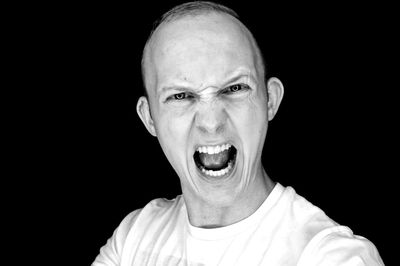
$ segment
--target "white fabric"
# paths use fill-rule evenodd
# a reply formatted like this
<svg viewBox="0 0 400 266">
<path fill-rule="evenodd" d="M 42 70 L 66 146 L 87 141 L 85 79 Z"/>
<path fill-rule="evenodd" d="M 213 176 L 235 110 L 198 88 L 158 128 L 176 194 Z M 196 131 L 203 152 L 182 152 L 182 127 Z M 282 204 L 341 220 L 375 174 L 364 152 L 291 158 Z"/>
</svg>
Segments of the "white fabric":
<svg viewBox="0 0 400 266">
<path fill-rule="evenodd" d="M 211 229 L 205 229 L 192 226 L 189 222 L 184 199 L 180 196 L 173 200 L 157 199 L 152 201 L 142 209 L 134 211 L 125 218 L 105 245 L 101 249 L 92 266 L 115 265 L 127 266 L 136 265 L 269 265 L 295 265 L 302 266 L 325 265 L 384 265 L 374 245 L 365 238 L 354 235 L 348 227 L 340 226 L 325 215 L 325 213 L 295 193 L 294 189 L 277 184 L 272 192 L 258 210 L 249 217 L 239 222 L 229 226 Z"/>
</svg>

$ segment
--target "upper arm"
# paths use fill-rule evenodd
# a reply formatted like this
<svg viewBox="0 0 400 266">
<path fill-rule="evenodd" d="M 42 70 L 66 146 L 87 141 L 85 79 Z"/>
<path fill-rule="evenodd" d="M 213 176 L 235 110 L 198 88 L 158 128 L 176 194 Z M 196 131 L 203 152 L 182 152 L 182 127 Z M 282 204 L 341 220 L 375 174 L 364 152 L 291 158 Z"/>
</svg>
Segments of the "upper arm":
<svg viewBox="0 0 400 266">
<path fill-rule="evenodd" d="M 354 266 L 376 266 L 384 265 L 384 264 L 374 244 L 365 238 L 359 236 L 353 235 L 349 229 L 345 227 L 337 227 L 324 230 L 315 236 L 306 247 L 299 261 L 298 266 L 305 265 L 309 266 L 312 265 L 329 266 L 333 265 Z"/>
<path fill-rule="evenodd" d="M 125 217 L 124 219 L 120 224 L 115 230 L 112 236 L 108 239 L 106 244 L 100 249 L 100 253 L 92 264 L 92 266 L 119 266 L 120 262 L 122 251 L 125 241 L 130 229 L 136 220 L 140 210 L 136 210 Z"/>
</svg>

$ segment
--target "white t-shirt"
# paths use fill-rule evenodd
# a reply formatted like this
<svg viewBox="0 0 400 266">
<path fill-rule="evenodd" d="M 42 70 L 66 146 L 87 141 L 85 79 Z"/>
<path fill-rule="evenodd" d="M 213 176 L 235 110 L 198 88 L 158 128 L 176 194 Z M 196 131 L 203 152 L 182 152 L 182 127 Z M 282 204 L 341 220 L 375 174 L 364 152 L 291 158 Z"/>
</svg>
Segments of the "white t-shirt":
<svg viewBox="0 0 400 266">
<path fill-rule="evenodd" d="M 339 225 L 325 215 L 323 211 L 295 193 L 294 189 L 290 187 L 285 188 L 278 183 L 264 202 L 251 216 L 237 223 L 224 227 L 209 229 L 195 227 L 190 224 L 183 196 L 179 196 L 173 200 L 157 199 L 152 201 L 143 208 L 130 213 L 121 223 L 107 243 L 100 251 L 92 266 L 113 265 L 129 266 L 134 265 L 245 265 L 295 265 L 302 266 L 325 265 L 384 265 L 375 246 L 365 238 L 354 235 L 348 227 Z"/>
</svg>

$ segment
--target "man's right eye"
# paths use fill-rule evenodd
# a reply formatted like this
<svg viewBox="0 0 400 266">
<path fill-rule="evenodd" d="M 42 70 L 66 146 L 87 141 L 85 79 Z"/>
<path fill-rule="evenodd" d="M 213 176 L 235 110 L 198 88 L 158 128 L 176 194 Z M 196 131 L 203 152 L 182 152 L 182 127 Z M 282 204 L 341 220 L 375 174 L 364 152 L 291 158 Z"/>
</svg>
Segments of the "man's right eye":
<svg viewBox="0 0 400 266">
<path fill-rule="evenodd" d="M 166 98 L 166 102 L 176 102 L 181 101 L 183 102 L 187 100 L 191 100 L 195 97 L 190 93 L 184 92 L 180 92 L 182 93 L 173 94 L 169 96 Z"/>
</svg>

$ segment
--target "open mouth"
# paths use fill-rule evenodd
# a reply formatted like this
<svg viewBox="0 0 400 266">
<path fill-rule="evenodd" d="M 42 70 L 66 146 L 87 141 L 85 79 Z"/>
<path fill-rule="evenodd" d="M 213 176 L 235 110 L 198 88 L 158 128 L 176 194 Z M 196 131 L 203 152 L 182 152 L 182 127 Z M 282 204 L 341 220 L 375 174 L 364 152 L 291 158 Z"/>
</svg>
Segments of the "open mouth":
<svg viewBox="0 0 400 266">
<path fill-rule="evenodd" d="M 202 146 L 197 148 L 193 156 L 195 164 L 200 171 L 204 174 L 208 176 L 214 177 L 218 177 L 230 174 L 236 162 L 237 149 L 233 145 L 229 144 L 222 144 L 224 145 L 210 146 Z"/>
</svg>

